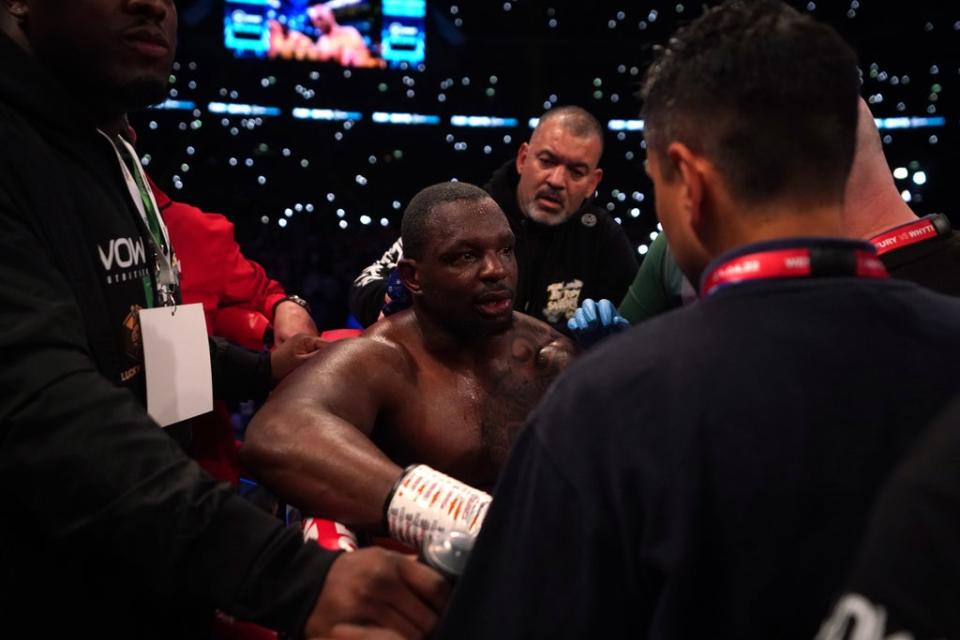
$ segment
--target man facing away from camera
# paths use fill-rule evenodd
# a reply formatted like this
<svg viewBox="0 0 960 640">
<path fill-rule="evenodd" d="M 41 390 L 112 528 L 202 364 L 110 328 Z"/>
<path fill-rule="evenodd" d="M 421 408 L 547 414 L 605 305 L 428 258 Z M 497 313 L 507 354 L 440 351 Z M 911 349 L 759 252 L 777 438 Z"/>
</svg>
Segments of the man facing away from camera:
<svg viewBox="0 0 960 640">
<path fill-rule="evenodd" d="M 960 301 L 890 278 L 869 242 L 842 239 L 843 195 L 854 152 L 859 79 L 855 54 L 836 32 L 780 2 L 735 0 L 710 10 L 672 37 L 649 70 L 643 90 L 649 174 L 654 182 L 657 212 L 679 265 L 700 290 L 700 303 L 654 318 L 597 346 L 560 378 L 521 433 L 494 492 L 496 496 L 438 635 L 442 638 L 580 638 L 602 631 L 610 637 L 812 638 L 841 587 L 881 482 L 958 386 Z"/>
</svg>

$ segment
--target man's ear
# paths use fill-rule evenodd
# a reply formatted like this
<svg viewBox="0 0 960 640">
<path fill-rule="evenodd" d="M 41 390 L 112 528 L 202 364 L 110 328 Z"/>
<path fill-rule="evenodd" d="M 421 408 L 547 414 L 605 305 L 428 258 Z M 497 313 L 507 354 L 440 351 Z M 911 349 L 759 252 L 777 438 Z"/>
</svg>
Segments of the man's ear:
<svg viewBox="0 0 960 640">
<path fill-rule="evenodd" d="M 588 193 L 590 193 L 588 197 L 593 196 L 597 189 L 603 177 L 603 171 L 600 167 L 593 170 L 591 178 L 593 182 L 592 186 Z"/>
<path fill-rule="evenodd" d="M 525 142 L 519 147 L 515 163 L 517 172 L 521 174 L 526 159 L 529 148 L 529 144 Z"/>
<path fill-rule="evenodd" d="M 695 229 L 703 225 L 705 212 L 704 205 L 709 191 L 707 183 L 705 159 L 681 142 L 673 142 L 667 147 L 666 157 L 675 180 L 680 180 L 682 187 L 680 193 L 680 203 L 689 217 L 691 226 Z"/>
<path fill-rule="evenodd" d="M 398 263 L 397 267 L 400 278 L 406 288 L 410 291 L 412 295 L 418 295 L 422 293 L 422 286 L 419 276 L 419 269 L 416 260 L 409 258 L 402 258 Z"/>
</svg>

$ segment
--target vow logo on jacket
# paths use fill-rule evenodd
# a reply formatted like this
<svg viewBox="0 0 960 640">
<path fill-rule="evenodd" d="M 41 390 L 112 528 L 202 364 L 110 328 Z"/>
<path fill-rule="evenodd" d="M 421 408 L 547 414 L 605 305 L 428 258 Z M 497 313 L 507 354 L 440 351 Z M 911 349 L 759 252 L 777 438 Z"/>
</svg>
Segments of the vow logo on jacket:
<svg viewBox="0 0 960 640">
<path fill-rule="evenodd" d="M 109 272 L 115 268 L 125 269 L 147 263 L 145 248 L 142 239 L 137 239 L 120 237 L 111 239 L 106 247 L 98 245 L 98 251 L 101 262 L 105 270 Z"/>
</svg>

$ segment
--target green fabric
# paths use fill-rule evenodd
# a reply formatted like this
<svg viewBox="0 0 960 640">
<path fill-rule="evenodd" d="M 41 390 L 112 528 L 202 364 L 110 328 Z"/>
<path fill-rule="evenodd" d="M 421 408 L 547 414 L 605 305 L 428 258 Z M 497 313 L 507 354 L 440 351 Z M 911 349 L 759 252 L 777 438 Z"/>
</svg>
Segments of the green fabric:
<svg viewBox="0 0 960 640">
<path fill-rule="evenodd" d="M 132 158 L 126 147 L 120 140 L 114 143 L 121 157 L 125 162 L 137 185 L 146 216 L 148 228 L 155 241 L 155 246 L 161 247 L 166 251 L 166 244 L 158 222 L 158 214 L 153 205 L 149 190 L 141 177 L 136 165 L 137 160 Z M 148 309 L 156 305 L 153 285 L 150 276 L 143 276 L 142 281 Z"/>
<path fill-rule="evenodd" d="M 137 185 L 147 218 L 148 227 L 155 240 L 157 245 L 166 251 L 167 249 L 164 237 L 161 232 L 158 219 L 159 215 L 154 207 L 149 188 L 145 183 L 137 166 L 138 161 L 130 156 L 126 146 L 122 142 L 118 142 L 116 146 L 130 171 Z"/>
<path fill-rule="evenodd" d="M 634 280 L 619 307 L 618 312 L 632 324 L 638 323 L 681 305 L 681 291 L 683 284 L 683 275 L 669 250 L 665 235 L 661 233 L 651 244 L 648 252 L 644 258 Z"/>
</svg>

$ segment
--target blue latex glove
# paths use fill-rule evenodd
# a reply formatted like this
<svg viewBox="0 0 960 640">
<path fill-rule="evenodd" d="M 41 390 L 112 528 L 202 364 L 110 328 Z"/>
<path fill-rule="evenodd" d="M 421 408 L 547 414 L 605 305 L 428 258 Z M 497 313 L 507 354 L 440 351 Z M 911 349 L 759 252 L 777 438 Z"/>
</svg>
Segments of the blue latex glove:
<svg viewBox="0 0 960 640">
<path fill-rule="evenodd" d="M 577 341 L 584 348 L 588 348 L 609 335 L 629 328 L 630 324 L 626 319 L 619 315 L 613 304 L 608 300 L 602 298 L 599 302 L 586 298 L 568 321 L 568 327 Z"/>
<path fill-rule="evenodd" d="M 381 311 L 385 317 L 393 314 L 409 307 L 412 305 L 412 299 L 408 290 L 401 280 L 397 269 L 393 269 L 388 276 L 387 283 L 386 293 L 388 300 L 383 306 Z"/>
</svg>

